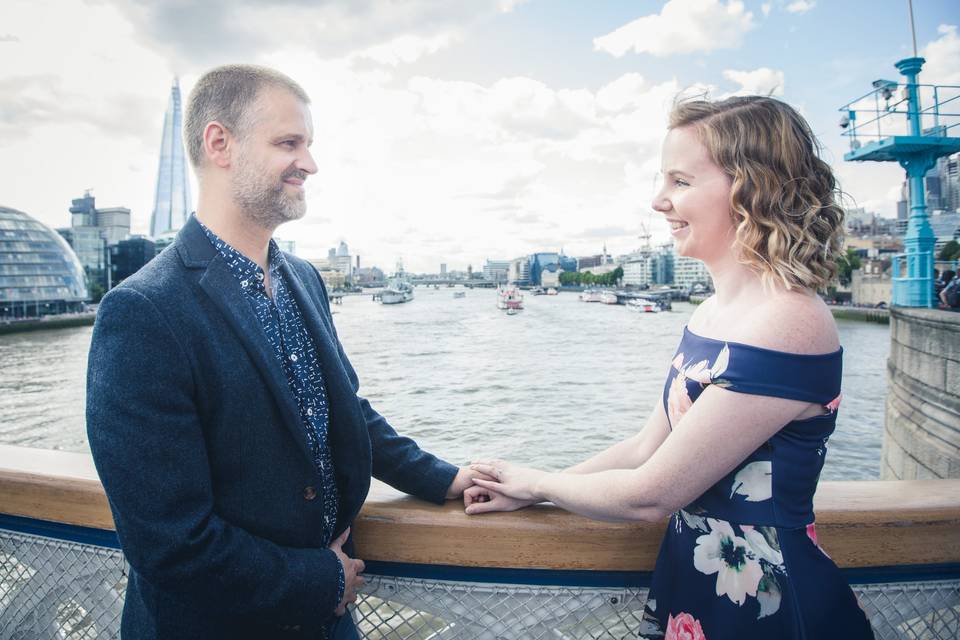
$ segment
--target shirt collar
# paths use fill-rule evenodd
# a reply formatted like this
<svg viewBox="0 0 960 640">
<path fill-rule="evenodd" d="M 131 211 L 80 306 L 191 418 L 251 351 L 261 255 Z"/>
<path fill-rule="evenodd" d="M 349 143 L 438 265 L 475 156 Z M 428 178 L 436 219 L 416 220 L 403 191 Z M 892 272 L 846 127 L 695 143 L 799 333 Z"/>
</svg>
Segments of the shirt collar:
<svg viewBox="0 0 960 640">
<path fill-rule="evenodd" d="M 264 273 L 261 267 L 223 240 L 205 225 L 197 220 L 210 242 L 225 260 L 229 269 L 239 281 L 245 291 L 259 290 L 265 293 L 264 280 Z M 286 263 L 282 252 L 276 243 L 271 237 L 268 249 L 268 263 L 273 289 L 278 281 L 278 271 Z"/>
</svg>

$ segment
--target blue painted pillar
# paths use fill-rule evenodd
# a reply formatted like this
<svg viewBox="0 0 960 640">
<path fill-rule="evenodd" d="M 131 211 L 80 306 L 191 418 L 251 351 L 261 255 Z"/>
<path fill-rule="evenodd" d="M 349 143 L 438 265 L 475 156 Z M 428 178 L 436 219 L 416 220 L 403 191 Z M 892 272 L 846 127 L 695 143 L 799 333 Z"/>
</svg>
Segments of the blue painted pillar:
<svg viewBox="0 0 960 640">
<path fill-rule="evenodd" d="M 931 151 L 907 154 L 900 159 L 900 163 L 907 173 L 910 190 L 911 210 L 904 242 L 907 259 L 906 290 L 896 304 L 914 307 L 934 307 L 933 290 L 933 270 L 935 238 L 926 209 L 924 179 L 926 174 L 936 163 L 936 154 Z M 895 66 L 906 78 L 908 111 L 907 116 L 911 136 L 919 137 L 923 135 L 920 119 L 920 106 L 917 78 L 925 59 L 917 57 L 900 60 Z"/>
</svg>

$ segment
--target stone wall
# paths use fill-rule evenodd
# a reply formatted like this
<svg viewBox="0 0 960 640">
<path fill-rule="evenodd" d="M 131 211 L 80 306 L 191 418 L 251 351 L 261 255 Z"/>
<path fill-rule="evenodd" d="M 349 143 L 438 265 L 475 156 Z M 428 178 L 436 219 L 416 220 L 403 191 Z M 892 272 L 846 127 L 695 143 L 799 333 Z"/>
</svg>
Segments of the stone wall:
<svg viewBox="0 0 960 640">
<path fill-rule="evenodd" d="M 890 314 L 891 348 L 888 363 L 888 387 L 881 471 L 881 479 L 905 479 L 960 478 L 960 313 L 935 310 L 893 307 Z"/>
</svg>

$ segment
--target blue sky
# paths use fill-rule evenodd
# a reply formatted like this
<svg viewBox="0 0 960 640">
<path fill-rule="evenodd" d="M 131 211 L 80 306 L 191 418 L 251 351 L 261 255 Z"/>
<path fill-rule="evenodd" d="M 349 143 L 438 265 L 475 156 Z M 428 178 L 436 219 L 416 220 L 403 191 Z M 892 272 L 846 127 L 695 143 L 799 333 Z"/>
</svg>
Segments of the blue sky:
<svg viewBox="0 0 960 640">
<path fill-rule="evenodd" d="M 162 119 L 172 76 L 179 73 L 185 93 L 203 70 L 220 63 L 241 61 L 272 65 L 299 80 L 312 96 L 320 173 L 307 182 L 308 218 L 280 229 L 277 236 L 296 240 L 301 256 L 322 256 L 342 239 L 369 264 L 390 268 L 398 258 L 415 271 L 436 271 L 441 261 L 455 268 L 562 247 L 573 256 L 596 253 L 604 242 L 614 253 L 636 249 L 642 220 L 665 241 L 667 229 L 648 207 L 668 106 L 676 93 L 700 86 L 713 96 L 772 91 L 808 117 L 845 189 L 859 205 L 892 217 L 902 174 L 895 166 L 845 164 L 837 108 L 868 90 L 873 79 L 898 77 L 892 63 L 912 54 L 906 1 L 688 0 L 583 3 L 554 0 L 434 0 L 329 2 L 217 0 L 187 5 L 171 0 L 7 0 L 0 10 L 0 204 L 25 210 L 53 227 L 67 225 L 69 200 L 91 187 L 102 205 L 131 207 L 135 231 L 146 232 L 150 218 Z M 921 81 L 960 84 L 960 5 L 955 1 L 915 1 L 918 48 L 931 59 Z"/>
</svg>

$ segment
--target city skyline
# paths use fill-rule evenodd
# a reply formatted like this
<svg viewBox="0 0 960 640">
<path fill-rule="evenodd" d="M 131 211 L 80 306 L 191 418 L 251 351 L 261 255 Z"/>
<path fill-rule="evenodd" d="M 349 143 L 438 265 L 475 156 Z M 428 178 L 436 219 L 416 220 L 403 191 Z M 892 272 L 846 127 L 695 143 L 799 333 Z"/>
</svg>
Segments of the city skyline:
<svg viewBox="0 0 960 640">
<path fill-rule="evenodd" d="M 565 250 L 566 255 L 593 255 L 606 242 L 612 254 L 626 253 L 640 246 L 641 222 L 648 224 L 655 241 L 667 239 L 666 226 L 648 211 L 669 102 L 679 93 L 708 89 L 713 97 L 746 92 L 770 93 L 797 106 L 810 121 L 853 204 L 894 218 L 902 179 L 899 167 L 844 164 L 837 109 L 847 98 L 866 92 L 874 78 L 898 78 L 892 62 L 912 54 L 905 3 L 841 3 L 675 0 L 637 4 L 610 2 L 588 9 L 566 2 L 489 1 L 458 8 L 426 1 L 398 7 L 376 1 L 361 7 L 339 3 L 308 9 L 248 2 L 235 12 L 219 12 L 216 2 L 194 10 L 163 2 L 147 5 L 117 0 L 92 5 L 77 1 L 56 4 L 12 2 L 0 9 L 0 51 L 19 61 L 0 72 L 0 131 L 6 142 L 0 153 L 0 171 L 12 178 L 0 193 L 0 204 L 23 210 L 54 228 L 65 224 L 70 199 L 90 186 L 103 204 L 132 209 L 132 232 L 149 234 L 164 111 L 172 78 L 178 74 L 187 93 L 203 70 L 215 64 L 242 60 L 275 66 L 301 82 L 312 96 L 319 174 L 307 181 L 308 218 L 278 229 L 278 238 L 295 239 L 300 256 L 318 257 L 345 239 L 367 265 L 391 266 L 401 257 L 410 271 L 432 272 L 443 262 L 452 270 L 480 269 L 486 259 L 510 259 L 529 252 Z M 920 81 L 960 85 L 958 21 L 947 1 L 916 5 L 918 50 L 928 60 Z M 76 41 L 68 26 L 81 21 L 92 26 L 91 37 Z M 77 45 L 69 60 L 55 54 L 55 42 L 69 40 Z M 61 17 L 54 26 L 39 17 L 53 11 Z M 870 25 L 852 18 L 870 9 Z"/>
</svg>

